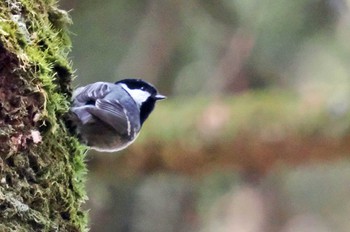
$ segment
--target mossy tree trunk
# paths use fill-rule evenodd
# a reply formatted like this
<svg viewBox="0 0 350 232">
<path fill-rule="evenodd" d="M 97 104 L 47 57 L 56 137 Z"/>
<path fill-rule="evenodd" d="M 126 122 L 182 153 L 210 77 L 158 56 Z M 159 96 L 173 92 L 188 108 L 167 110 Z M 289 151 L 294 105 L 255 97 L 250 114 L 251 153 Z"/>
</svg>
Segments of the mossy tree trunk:
<svg viewBox="0 0 350 232">
<path fill-rule="evenodd" d="M 70 84 L 72 76 L 72 69 L 67 56 L 70 46 L 66 25 L 71 21 L 65 11 L 58 10 L 54 0 L 2 0 L 0 4 L 0 231 L 83 231 L 86 227 L 86 216 L 80 207 L 86 196 L 83 182 L 85 171 L 83 150 L 74 138 L 67 135 L 62 118 L 69 106 L 69 98 L 71 94 Z"/>
</svg>

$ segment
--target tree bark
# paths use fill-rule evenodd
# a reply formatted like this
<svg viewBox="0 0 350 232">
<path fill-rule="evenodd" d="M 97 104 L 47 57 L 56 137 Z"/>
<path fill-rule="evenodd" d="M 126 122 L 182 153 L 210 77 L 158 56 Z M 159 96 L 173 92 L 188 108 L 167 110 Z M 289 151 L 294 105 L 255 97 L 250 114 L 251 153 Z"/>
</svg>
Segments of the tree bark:
<svg viewBox="0 0 350 232">
<path fill-rule="evenodd" d="M 86 171 L 83 148 L 79 145 L 76 139 L 68 135 L 62 119 L 69 106 L 69 100 L 71 93 L 70 85 L 72 77 L 72 67 L 67 55 L 70 48 L 70 43 L 66 27 L 71 22 L 66 12 L 58 9 L 54 0 L 2 0 L 0 4 L 0 231 L 36 231 L 86 231 L 86 215 L 80 208 L 86 197 L 84 186 L 84 180 Z"/>
</svg>

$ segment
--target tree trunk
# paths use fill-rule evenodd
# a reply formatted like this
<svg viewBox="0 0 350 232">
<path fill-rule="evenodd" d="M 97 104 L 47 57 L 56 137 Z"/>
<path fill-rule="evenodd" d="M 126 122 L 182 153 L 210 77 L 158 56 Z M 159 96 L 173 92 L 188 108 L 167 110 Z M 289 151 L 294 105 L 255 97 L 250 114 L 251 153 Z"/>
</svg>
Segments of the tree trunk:
<svg viewBox="0 0 350 232">
<path fill-rule="evenodd" d="M 83 149 L 76 140 L 67 134 L 62 118 L 69 106 L 69 98 L 71 94 L 70 84 L 72 77 L 72 69 L 67 56 L 70 46 L 70 42 L 67 33 L 66 26 L 70 21 L 67 13 L 57 8 L 54 0 L 1 0 L 0 5 L 0 231 L 26 231 L 86 231 L 86 215 L 81 209 L 81 204 L 86 198 L 84 187 L 84 175 L 86 171 Z"/>
</svg>

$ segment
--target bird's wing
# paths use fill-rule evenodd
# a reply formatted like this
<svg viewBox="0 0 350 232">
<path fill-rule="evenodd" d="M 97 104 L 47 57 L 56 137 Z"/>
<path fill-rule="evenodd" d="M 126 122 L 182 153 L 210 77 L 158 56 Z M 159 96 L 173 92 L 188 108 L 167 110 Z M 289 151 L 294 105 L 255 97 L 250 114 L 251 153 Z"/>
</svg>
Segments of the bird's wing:
<svg viewBox="0 0 350 232">
<path fill-rule="evenodd" d="M 120 134 L 126 134 L 130 135 L 131 133 L 131 126 L 125 111 L 124 107 L 120 104 L 118 100 L 97 99 L 95 103 L 95 107 L 91 107 L 87 108 L 87 111 L 91 113 L 93 115 L 106 123 L 112 127 Z"/>
<path fill-rule="evenodd" d="M 90 108 L 95 106 L 88 105 L 90 106 L 73 107 L 70 108 L 70 111 L 73 112 L 76 117 L 73 116 L 72 120 L 74 121 L 78 119 L 79 119 L 80 123 L 84 125 L 85 124 L 94 121 L 93 117 L 90 112 L 89 112 L 85 109 Z"/>
<path fill-rule="evenodd" d="M 92 101 L 94 102 L 99 99 L 103 99 L 105 96 L 111 92 L 111 83 L 103 82 L 95 82 L 97 83 L 90 84 L 84 87 L 77 88 L 74 92 L 73 95 L 74 103 L 72 103 L 76 106 L 85 105 L 87 102 Z"/>
</svg>

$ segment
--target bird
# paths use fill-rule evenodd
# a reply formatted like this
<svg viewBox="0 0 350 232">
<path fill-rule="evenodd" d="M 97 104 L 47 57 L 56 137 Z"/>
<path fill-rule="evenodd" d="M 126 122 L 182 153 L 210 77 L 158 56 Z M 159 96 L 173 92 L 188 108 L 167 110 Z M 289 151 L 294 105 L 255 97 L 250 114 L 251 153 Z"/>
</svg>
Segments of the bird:
<svg viewBox="0 0 350 232">
<path fill-rule="evenodd" d="M 157 89 L 151 84 L 141 79 L 136 79 L 131 78 L 118 81 L 114 83 L 110 82 L 97 82 L 80 87 L 73 91 L 72 98 L 72 103 L 70 109 L 72 117 L 72 122 L 75 128 L 75 132 L 80 142 L 95 150 L 105 152 L 116 152 L 124 149 L 134 142 L 139 134 L 142 126 L 153 110 L 157 101 L 165 99 L 166 97 L 158 93 Z"/>
</svg>

